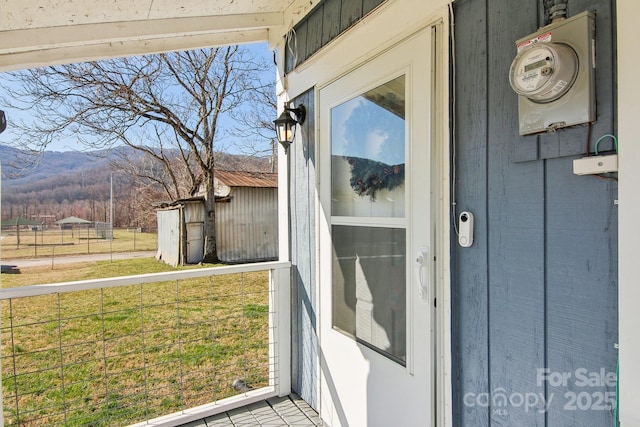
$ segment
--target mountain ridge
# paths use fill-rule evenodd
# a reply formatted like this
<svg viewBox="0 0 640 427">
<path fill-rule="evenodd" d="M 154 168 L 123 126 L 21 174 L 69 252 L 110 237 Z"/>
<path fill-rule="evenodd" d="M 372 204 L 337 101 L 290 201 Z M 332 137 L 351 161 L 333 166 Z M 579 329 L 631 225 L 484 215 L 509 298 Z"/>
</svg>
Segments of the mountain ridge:
<svg viewBox="0 0 640 427">
<path fill-rule="evenodd" d="M 108 167 L 109 158 L 104 156 L 104 150 L 93 152 L 83 152 L 69 151 L 65 152 L 53 151 L 45 151 L 40 154 L 32 154 L 10 146 L 0 144 L 0 162 L 2 170 L 3 187 L 8 188 L 22 185 L 30 182 L 43 180 L 66 173 L 71 174 L 75 172 L 88 171 L 97 168 Z M 35 162 L 33 166 L 29 164 Z M 27 168 L 22 170 L 22 166 Z"/>
<path fill-rule="evenodd" d="M 114 199 L 119 200 L 120 208 L 115 213 L 116 223 L 128 225 L 134 224 L 152 226 L 155 222 L 154 202 L 167 201 L 161 186 L 151 187 L 147 185 L 140 187 L 132 177 L 120 171 L 115 172 L 111 162 L 124 156 L 134 160 L 140 157 L 134 149 L 126 147 L 118 147 L 111 150 L 100 150 L 89 152 L 63 152 L 45 151 L 31 169 L 22 170 L 23 174 L 18 177 L 10 176 L 19 171 L 12 164 L 30 154 L 9 146 L 0 145 L 0 162 L 2 166 L 2 218 L 7 219 L 17 216 L 30 217 L 42 215 L 59 219 L 71 215 L 91 220 L 105 220 L 110 192 L 110 175 L 113 176 Z M 216 163 L 219 170 L 269 171 L 269 159 L 265 158 L 224 153 L 216 153 Z"/>
</svg>

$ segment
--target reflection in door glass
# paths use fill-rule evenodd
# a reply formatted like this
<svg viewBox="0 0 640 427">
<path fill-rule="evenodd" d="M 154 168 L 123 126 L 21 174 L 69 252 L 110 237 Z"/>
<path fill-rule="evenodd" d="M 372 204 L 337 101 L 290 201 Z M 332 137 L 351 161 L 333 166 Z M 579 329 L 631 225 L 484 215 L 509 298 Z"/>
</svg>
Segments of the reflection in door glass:
<svg viewBox="0 0 640 427">
<path fill-rule="evenodd" d="M 404 184 L 405 177 L 405 76 L 400 76 L 341 104 L 331 109 L 332 195 L 332 216 L 404 217 L 405 204 Z"/>
<path fill-rule="evenodd" d="M 349 226 L 334 225 L 332 229 L 333 247 L 333 317 L 333 327 L 401 364 L 405 366 L 406 358 L 406 250 L 405 245 L 406 233 L 403 229 Z"/>
</svg>

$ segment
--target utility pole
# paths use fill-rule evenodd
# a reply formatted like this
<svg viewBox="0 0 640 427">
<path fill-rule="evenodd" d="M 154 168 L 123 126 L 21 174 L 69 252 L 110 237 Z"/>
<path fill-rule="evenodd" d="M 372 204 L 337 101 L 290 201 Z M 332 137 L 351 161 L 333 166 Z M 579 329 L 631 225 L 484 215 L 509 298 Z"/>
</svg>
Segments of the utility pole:
<svg viewBox="0 0 640 427">
<path fill-rule="evenodd" d="M 110 177 L 110 240 L 113 240 L 114 220 L 113 196 L 113 175 L 111 172 Z"/>
<path fill-rule="evenodd" d="M 271 149 L 272 151 L 270 159 L 271 167 L 271 173 L 275 173 L 277 153 L 277 147 L 276 140 L 272 138 L 271 143 Z"/>
</svg>

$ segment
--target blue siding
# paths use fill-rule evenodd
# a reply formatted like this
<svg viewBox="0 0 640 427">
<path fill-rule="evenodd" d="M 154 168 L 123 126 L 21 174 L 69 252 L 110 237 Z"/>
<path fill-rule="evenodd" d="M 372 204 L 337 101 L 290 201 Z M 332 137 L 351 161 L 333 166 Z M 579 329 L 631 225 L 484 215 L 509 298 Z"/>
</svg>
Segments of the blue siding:
<svg viewBox="0 0 640 427">
<path fill-rule="evenodd" d="M 452 349 L 454 364 L 454 404 L 454 419 L 459 426 L 487 426 L 489 422 L 489 409 L 476 405 L 462 405 L 464 393 L 489 393 L 489 380 L 488 277 L 487 201 L 486 194 L 487 176 L 487 132 L 486 109 L 487 87 L 487 39 L 478 35 L 486 33 L 486 5 L 482 2 L 473 1 L 464 3 L 465 13 L 459 13 L 456 7 L 455 26 L 466 31 L 456 30 L 456 48 L 459 56 L 460 46 L 471 46 L 465 52 L 464 61 L 460 61 L 457 71 L 456 91 L 460 94 L 456 116 L 464 118 L 464 126 L 456 128 L 456 174 L 458 211 L 471 210 L 475 217 L 474 245 L 466 250 L 459 250 L 454 242 L 452 255 L 453 287 L 452 291 L 453 317 Z M 480 72 L 473 72 L 473 67 L 479 67 Z"/>
<path fill-rule="evenodd" d="M 314 408 L 318 410 L 318 399 L 317 392 L 318 350 L 316 284 L 315 187 L 315 133 L 314 92 L 310 91 L 294 100 L 294 104 L 304 103 L 307 108 L 306 120 L 301 129 L 301 136 L 290 146 L 288 156 L 290 176 L 290 226 L 292 273 L 292 385 L 295 391 Z"/>
<path fill-rule="evenodd" d="M 359 21 L 367 14 L 386 0 L 323 0 L 307 16 L 294 27 L 294 31 L 287 36 L 288 48 L 285 52 L 285 72 L 290 72 L 312 55 Z"/>
<path fill-rule="evenodd" d="M 547 426 L 564 425 L 596 426 L 613 425 L 611 410 L 569 410 L 571 393 L 602 393 L 615 390 L 610 387 L 579 387 L 575 370 L 615 372 L 617 331 L 617 211 L 613 201 L 617 196 L 617 182 L 572 174 L 572 160 L 586 152 L 587 127 L 560 130 L 554 134 L 520 137 L 517 130 L 517 100 L 508 83 L 507 73 L 515 52 L 515 40 L 536 30 L 542 21 L 543 0 L 460 0 L 455 2 L 456 36 L 456 192 L 457 212 L 468 209 L 475 214 L 476 232 L 473 248 L 460 248 L 454 241 L 452 258 L 453 302 L 454 419 L 457 426 Z M 588 9 L 596 13 L 597 55 L 597 121 L 593 126 L 590 147 L 598 136 L 614 131 L 614 61 L 612 1 L 569 1 L 570 16 Z M 529 393 L 553 400 L 547 412 L 540 401 L 533 409 L 522 405 L 481 405 L 473 397 L 483 393 L 503 393 L 512 398 Z M 554 386 L 538 379 L 538 368 L 573 375 L 565 383 Z"/>
</svg>

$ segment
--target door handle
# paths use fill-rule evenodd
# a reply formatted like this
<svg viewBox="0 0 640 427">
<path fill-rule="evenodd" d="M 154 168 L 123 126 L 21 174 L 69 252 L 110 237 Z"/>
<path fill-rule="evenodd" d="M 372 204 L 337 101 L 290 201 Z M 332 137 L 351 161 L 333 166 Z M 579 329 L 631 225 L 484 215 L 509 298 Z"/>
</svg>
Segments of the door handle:
<svg viewBox="0 0 640 427">
<path fill-rule="evenodd" d="M 418 294 L 420 298 L 423 303 L 428 303 L 429 299 L 430 276 L 429 265 L 429 247 L 421 247 L 417 253 L 416 260 L 416 264 L 418 288 Z"/>
</svg>

